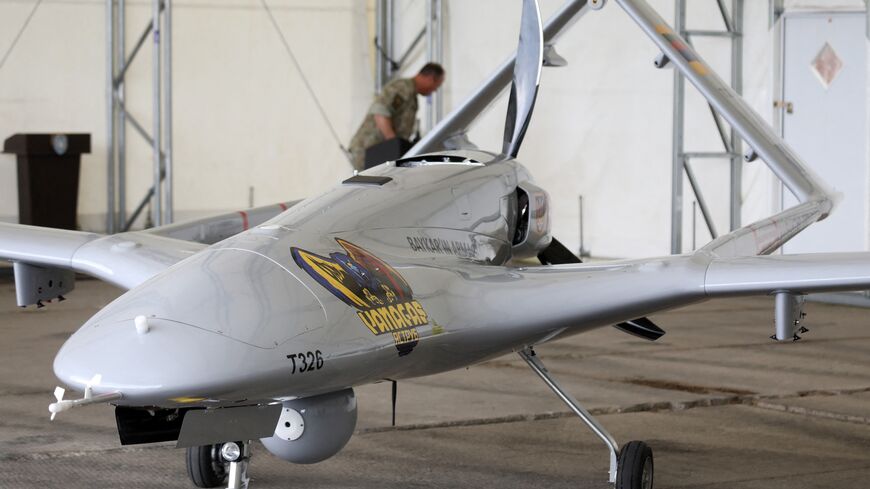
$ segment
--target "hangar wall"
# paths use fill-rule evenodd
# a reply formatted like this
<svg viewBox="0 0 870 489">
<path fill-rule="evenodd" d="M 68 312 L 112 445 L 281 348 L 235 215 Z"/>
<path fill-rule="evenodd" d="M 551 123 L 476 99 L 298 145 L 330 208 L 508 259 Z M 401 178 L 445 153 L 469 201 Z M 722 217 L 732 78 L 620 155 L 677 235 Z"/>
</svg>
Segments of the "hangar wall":
<svg viewBox="0 0 870 489">
<path fill-rule="evenodd" d="M 536 112 L 520 156 L 554 200 L 554 233 L 575 251 L 579 245 L 578 195 L 585 197 L 585 247 L 598 257 L 638 257 L 669 253 L 672 71 L 651 68 L 656 49 L 615 3 L 587 14 L 556 44 L 569 66 L 545 69 Z M 255 205 L 314 194 L 351 172 L 259 3 L 246 0 L 175 0 L 174 5 L 174 108 L 175 112 L 176 219 L 248 206 L 251 186 Z M 27 131 L 81 131 L 93 133 L 93 153 L 83 159 L 80 222 L 84 229 L 103 230 L 105 210 L 105 74 L 104 3 L 99 0 L 45 0 L 0 73 L 0 137 Z M 268 1 L 343 143 L 347 144 L 370 99 L 372 88 L 372 3 L 350 0 L 272 0 Z M 445 1 L 445 110 L 462 101 L 515 47 L 519 8 L 500 0 Z M 745 95 L 766 120 L 772 119 L 774 71 L 774 32 L 768 26 L 768 1 L 745 2 Z M 768 215 L 777 208 L 774 179 L 759 161 L 744 167 L 744 223 Z M 687 91 L 687 148 L 693 151 L 719 150 L 718 138 L 702 100 L 691 88 Z M 720 230 L 728 228 L 727 162 L 722 161 L 695 168 Z M 131 111 L 150 128 L 150 52 L 146 48 L 129 73 L 127 94 Z M 128 209 L 135 205 L 152 181 L 150 151 L 130 130 Z M 499 149 L 507 99 L 504 95 L 470 131 L 470 139 L 485 149 Z M 423 25 L 424 0 L 397 0 L 397 49 L 401 52 Z M 4 52 L 34 3 L 22 0 L 0 0 L 0 53 Z M 16 220 L 15 159 L 0 154 L 0 220 Z M 722 28 L 714 0 L 697 0 L 689 4 L 687 24 L 699 29 Z M 698 40 L 697 47 L 717 71 L 726 75 L 730 56 L 727 40 Z M 150 2 L 129 0 L 128 47 L 150 16 Z M 790 0 L 786 8 L 862 8 L 863 0 Z M 691 195 L 686 193 L 685 249 L 691 249 Z M 651 0 L 665 19 L 673 19 L 673 0 Z M 542 14 L 546 18 L 562 4 L 561 0 L 542 0 Z M 411 75 L 424 61 L 421 46 L 406 71 Z M 708 240 L 699 218 L 697 245 Z"/>
<path fill-rule="evenodd" d="M 302 197 L 329 186 L 351 171 L 316 109 L 260 2 L 245 0 L 179 0 L 173 1 L 175 201 L 177 219 L 249 206 L 249 188 L 253 186 L 255 206 Z M 93 153 L 83 158 L 79 213 L 80 224 L 85 230 L 105 230 L 106 191 L 105 0 L 44 0 L 0 73 L 0 139 L 17 132 L 91 132 Z M 353 0 L 269 0 L 269 5 L 330 118 L 345 143 L 369 101 L 373 84 L 370 63 L 367 3 Z M 151 128 L 151 49 L 147 44 L 130 68 L 127 84 L 129 108 L 145 127 Z M 151 150 L 140 137 L 128 129 L 128 209 L 133 209 L 152 183 Z M 35 2 L 30 0 L 4 0 L 0 2 L 0 53 L 4 53 Z M 0 154 L 0 220 L 17 221 L 17 198 L 14 156 Z M 128 0 L 127 47 L 131 48 L 151 16 L 151 2 Z"/>
<path fill-rule="evenodd" d="M 540 184 L 552 194 L 554 234 L 574 251 L 579 247 L 579 195 L 584 196 L 584 247 L 597 257 L 642 257 L 669 253 L 671 149 L 673 70 L 655 70 L 651 62 L 659 51 L 613 1 L 601 11 L 590 11 L 556 43 L 558 52 L 570 62 L 566 67 L 544 69 L 535 115 L 518 158 L 528 166 Z M 447 2 L 446 7 L 447 36 L 445 62 L 451 74 L 444 88 L 447 108 L 460 102 L 506 57 L 514 45 L 520 9 L 507 9 L 503 1 Z M 745 1 L 744 32 L 744 97 L 769 122 L 773 122 L 776 29 L 770 27 L 769 1 Z M 779 209 L 779 182 L 761 161 L 744 165 L 743 194 L 743 224 L 765 217 Z M 726 160 L 705 160 L 693 165 L 720 232 L 726 232 L 729 224 L 729 166 Z M 686 99 L 686 151 L 723 151 L 704 99 L 688 84 Z M 483 148 L 499 148 L 507 99 L 505 94 L 469 132 L 470 139 Z M 715 0 L 688 1 L 687 26 L 693 29 L 724 30 Z M 727 81 L 730 71 L 730 42 L 726 39 L 694 39 L 699 52 Z M 793 0 L 785 2 L 785 9 L 865 9 L 864 0 Z M 403 2 L 409 12 L 401 14 L 404 44 L 418 31 L 423 18 L 422 2 Z M 685 181 L 683 251 L 692 250 L 692 193 Z M 649 1 L 670 23 L 674 16 L 674 0 Z M 698 248 L 711 239 L 698 213 L 696 241 Z M 563 3 L 557 0 L 542 0 L 541 7 L 545 19 Z M 487 20 L 496 10 L 505 24 L 502 28 Z"/>
</svg>

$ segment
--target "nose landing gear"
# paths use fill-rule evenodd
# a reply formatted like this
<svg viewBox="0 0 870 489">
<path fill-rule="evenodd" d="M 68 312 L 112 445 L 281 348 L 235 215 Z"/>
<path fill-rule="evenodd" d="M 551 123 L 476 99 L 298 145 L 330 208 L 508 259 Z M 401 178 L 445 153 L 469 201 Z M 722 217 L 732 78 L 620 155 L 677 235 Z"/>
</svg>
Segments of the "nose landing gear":
<svg viewBox="0 0 870 489">
<path fill-rule="evenodd" d="M 226 484 L 227 489 L 244 489 L 248 487 L 247 466 L 251 458 L 250 441 L 246 442 L 229 442 L 221 444 L 207 445 L 187 448 L 186 455 L 186 463 L 189 477 L 195 486 L 202 488 L 210 488 L 221 487 Z"/>
</svg>

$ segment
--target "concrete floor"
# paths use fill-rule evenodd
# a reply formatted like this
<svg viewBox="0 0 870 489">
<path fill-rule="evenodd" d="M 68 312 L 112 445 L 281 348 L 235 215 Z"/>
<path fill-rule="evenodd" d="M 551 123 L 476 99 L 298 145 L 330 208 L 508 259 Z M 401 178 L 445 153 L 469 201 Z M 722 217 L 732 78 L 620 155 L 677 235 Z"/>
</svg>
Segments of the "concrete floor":
<svg viewBox="0 0 870 489">
<path fill-rule="evenodd" d="M 669 334 L 655 344 L 642 341 L 608 328 L 540 347 L 537 351 L 556 377 L 592 410 L 621 443 L 633 439 L 647 440 L 655 451 L 656 485 L 660 488 L 866 488 L 870 479 L 870 310 L 808 303 L 808 333 L 800 343 L 777 344 L 766 338 L 773 332 L 771 299 L 713 301 L 653 317 Z M 333 488 L 492 487 L 606 488 L 607 457 L 603 446 L 583 427 L 516 356 L 508 356 L 469 369 L 399 384 L 398 428 L 390 428 L 389 384 L 358 388 L 360 416 L 357 433 L 342 452 L 326 462 L 310 466 L 292 466 L 273 457 L 260 446 L 254 448 L 252 488 L 303 487 Z M 111 407 L 99 406 L 69 412 L 50 424 L 47 409 L 56 382 L 50 368 L 55 351 L 78 326 L 121 291 L 94 280 L 81 280 L 68 301 L 41 309 L 16 309 L 12 283 L 0 283 L 0 488 L 189 487 L 181 451 L 165 445 L 120 448 Z"/>
</svg>

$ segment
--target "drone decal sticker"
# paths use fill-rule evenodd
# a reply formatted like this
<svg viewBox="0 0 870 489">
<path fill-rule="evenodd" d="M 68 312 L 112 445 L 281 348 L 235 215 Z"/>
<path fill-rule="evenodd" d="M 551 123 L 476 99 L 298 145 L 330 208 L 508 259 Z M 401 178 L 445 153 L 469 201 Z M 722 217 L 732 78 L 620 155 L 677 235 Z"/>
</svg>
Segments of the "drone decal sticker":
<svg viewBox="0 0 870 489">
<path fill-rule="evenodd" d="M 291 253 L 296 264 L 336 297 L 348 305 L 357 309 L 357 315 L 370 332 L 376 335 L 391 334 L 400 356 L 408 355 L 419 342 L 419 334 L 416 328 L 429 324 L 429 317 L 419 302 L 413 299 L 413 294 L 409 285 L 397 271 L 369 252 L 347 241 L 335 238 L 345 253 L 333 252 L 326 257 L 292 246 Z"/>
</svg>

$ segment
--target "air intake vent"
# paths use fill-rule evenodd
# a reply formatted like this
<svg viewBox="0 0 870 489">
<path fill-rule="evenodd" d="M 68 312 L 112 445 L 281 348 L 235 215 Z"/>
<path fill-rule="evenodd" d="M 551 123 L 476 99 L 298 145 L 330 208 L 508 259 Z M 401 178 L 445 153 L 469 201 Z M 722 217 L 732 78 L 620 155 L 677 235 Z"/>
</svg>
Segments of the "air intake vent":
<svg viewBox="0 0 870 489">
<path fill-rule="evenodd" d="M 426 155 L 397 160 L 395 163 L 397 167 L 413 167 L 433 165 L 443 165 L 447 164 L 477 166 L 483 166 L 479 161 L 456 155 L 439 155 Z"/>
</svg>

